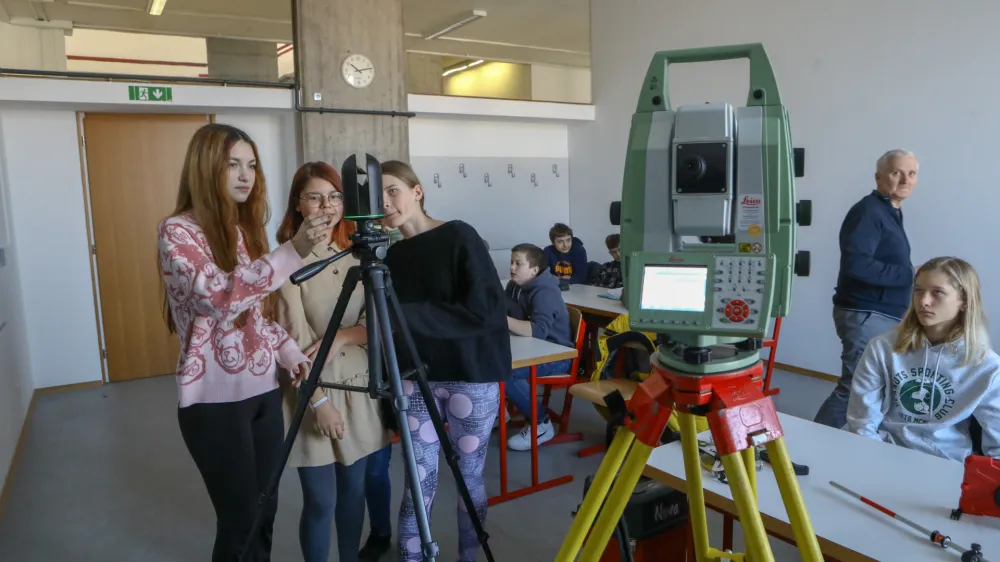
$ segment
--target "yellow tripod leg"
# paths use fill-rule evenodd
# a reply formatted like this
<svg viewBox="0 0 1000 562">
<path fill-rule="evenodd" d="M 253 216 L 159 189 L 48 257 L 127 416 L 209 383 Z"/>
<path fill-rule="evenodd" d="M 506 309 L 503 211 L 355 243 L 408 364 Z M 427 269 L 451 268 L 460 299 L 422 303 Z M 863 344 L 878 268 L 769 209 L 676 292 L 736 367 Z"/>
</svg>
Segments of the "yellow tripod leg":
<svg viewBox="0 0 1000 562">
<path fill-rule="evenodd" d="M 652 447 L 641 442 L 635 440 L 618 477 L 582 551 L 578 562 L 598 562 L 605 550 L 612 534 L 621 517 L 652 452 Z"/>
<path fill-rule="evenodd" d="M 693 537 L 695 554 L 698 562 L 710 559 L 710 550 L 704 494 L 702 482 L 702 470 L 697 438 L 696 419 L 695 415 L 675 410 L 680 428 L 683 455 L 689 507 L 690 523 Z"/>
<path fill-rule="evenodd" d="M 824 559 L 802 496 L 800 488 L 790 460 L 783 436 L 765 444 L 769 455 L 774 473 L 793 532 L 803 562 L 823 562 Z"/>
<path fill-rule="evenodd" d="M 755 505 L 759 500 L 757 492 L 757 482 L 756 459 L 755 447 L 750 447 L 741 452 L 744 466 L 745 466 L 748 479 Z"/>
<path fill-rule="evenodd" d="M 747 557 L 754 562 L 774 562 L 773 555 L 754 496 L 743 461 L 742 453 L 732 453 L 721 457 L 721 458 L 737 509 L 747 551 Z"/>
<path fill-rule="evenodd" d="M 569 561 L 573 560 L 586 539 L 589 530 L 614 481 L 615 477 L 635 439 L 635 435 L 627 427 L 620 427 L 617 432 L 574 519 L 567 535 L 557 555 L 556 560 L 561 561 Z"/>
</svg>

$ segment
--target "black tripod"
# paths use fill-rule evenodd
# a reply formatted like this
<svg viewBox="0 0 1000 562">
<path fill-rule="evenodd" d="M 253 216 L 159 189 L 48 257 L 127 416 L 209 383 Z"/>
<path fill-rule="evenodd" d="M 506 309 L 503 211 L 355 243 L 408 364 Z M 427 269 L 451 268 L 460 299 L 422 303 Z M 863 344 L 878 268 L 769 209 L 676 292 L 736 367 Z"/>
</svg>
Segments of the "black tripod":
<svg viewBox="0 0 1000 562">
<path fill-rule="evenodd" d="M 365 393 L 375 400 L 386 399 L 392 400 L 399 430 L 406 470 L 425 562 L 435 562 L 439 552 L 437 543 L 432 538 L 407 420 L 410 400 L 403 394 L 402 379 L 415 377 L 442 448 L 488 561 L 494 560 L 488 544 L 488 535 L 483 528 L 458 464 L 459 457 L 452 447 L 426 378 L 425 366 L 421 362 L 394 290 L 388 269 L 381 261 L 385 257 L 389 242 L 388 235 L 374 222 L 382 216 L 381 166 L 376 159 L 367 153 L 367 179 L 363 187 L 359 182 L 355 156 L 350 156 L 343 164 L 344 218 L 357 221 L 357 232 L 351 236 L 352 246 L 331 257 L 302 268 L 291 276 L 291 282 L 299 285 L 347 254 L 353 254 L 362 264 L 348 268 L 346 279 L 307 380 L 300 385 L 299 398 L 280 457 L 265 490 L 261 493 L 252 526 L 240 560 L 246 561 L 266 507 L 272 503 L 310 398 L 318 387 Z M 364 286 L 367 323 L 369 379 L 368 388 L 320 382 L 320 375 L 352 295 L 359 280 Z M 415 368 L 401 375 L 397 358 L 389 309 L 390 303 L 396 324 Z M 383 380 L 383 360 L 388 372 L 388 381 Z"/>
</svg>

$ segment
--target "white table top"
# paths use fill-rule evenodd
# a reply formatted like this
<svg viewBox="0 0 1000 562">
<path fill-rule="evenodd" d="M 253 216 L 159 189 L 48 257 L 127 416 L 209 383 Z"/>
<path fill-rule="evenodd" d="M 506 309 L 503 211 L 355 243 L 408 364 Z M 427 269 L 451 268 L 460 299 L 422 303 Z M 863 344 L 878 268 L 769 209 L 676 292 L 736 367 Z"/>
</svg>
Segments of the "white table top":
<svg viewBox="0 0 1000 562">
<path fill-rule="evenodd" d="M 566 304 L 580 308 L 587 312 L 614 317 L 628 312 L 626 307 L 620 301 L 598 296 L 609 292 L 609 289 L 595 286 L 572 284 L 569 290 L 561 292 Z"/>
<path fill-rule="evenodd" d="M 981 544 L 985 560 L 1000 561 L 1000 519 L 963 514 L 958 522 L 950 519 L 951 510 L 958 507 L 964 470 L 963 464 L 882 442 L 779 413 L 790 457 L 795 463 L 809 465 L 810 475 L 798 477 L 804 500 L 817 536 L 825 553 L 844 562 L 852 560 L 901 561 L 960 561 L 957 551 L 937 546 L 908 526 L 881 513 L 829 485 L 832 480 L 922 526 L 942 533 L 964 548 L 970 548 L 972 543 Z M 767 528 L 792 538 L 788 519 L 770 466 L 766 462 L 757 477 L 759 507 Z M 675 442 L 653 450 L 645 474 L 683 491 L 684 470 L 680 442 Z M 736 513 L 729 487 L 702 471 L 707 504 Z"/>
<path fill-rule="evenodd" d="M 577 354 L 576 348 L 567 347 L 540 339 L 512 334 L 510 339 L 513 363 L 513 368 L 517 368 L 575 358 Z"/>
</svg>

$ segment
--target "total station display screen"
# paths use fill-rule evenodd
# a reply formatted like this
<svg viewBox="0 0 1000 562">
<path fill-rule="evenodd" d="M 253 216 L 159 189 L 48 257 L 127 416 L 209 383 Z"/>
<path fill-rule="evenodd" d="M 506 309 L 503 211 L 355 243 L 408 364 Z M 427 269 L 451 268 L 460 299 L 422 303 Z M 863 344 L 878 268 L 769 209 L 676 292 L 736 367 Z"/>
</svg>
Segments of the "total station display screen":
<svg viewBox="0 0 1000 562">
<path fill-rule="evenodd" d="M 705 312 L 706 288 L 708 276 L 708 268 L 704 266 L 658 266 L 646 265 L 644 269 L 641 296 L 641 308 L 645 310 L 654 310 L 692 312 Z"/>
</svg>

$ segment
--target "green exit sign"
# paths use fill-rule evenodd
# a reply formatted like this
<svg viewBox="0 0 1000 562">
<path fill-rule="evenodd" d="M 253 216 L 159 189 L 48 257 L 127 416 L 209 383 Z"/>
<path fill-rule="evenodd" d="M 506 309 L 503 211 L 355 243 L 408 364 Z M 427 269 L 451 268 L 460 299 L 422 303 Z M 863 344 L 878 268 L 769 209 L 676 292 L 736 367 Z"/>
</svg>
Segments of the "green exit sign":
<svg viewBox="0 0 1000 562">
<path fill-rule="evenodd" d="M 161 86 L 129 86 L 129 101 L 158 102 L 172 102 L 172 88 Z"/>
</svg>

